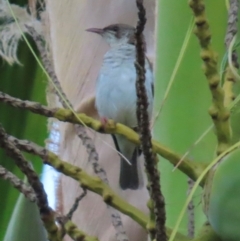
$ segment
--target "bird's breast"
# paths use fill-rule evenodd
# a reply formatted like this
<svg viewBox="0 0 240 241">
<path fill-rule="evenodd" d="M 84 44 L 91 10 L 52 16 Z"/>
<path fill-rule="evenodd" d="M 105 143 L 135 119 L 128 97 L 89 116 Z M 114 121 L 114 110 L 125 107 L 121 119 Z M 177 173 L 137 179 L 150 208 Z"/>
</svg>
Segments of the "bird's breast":
<svg viewBox="0 0 240 241">
<path fill-rule="evenodd" d="M 136 89 L 135 85 L 136 81 L 136 72 L 134 64 L 135 60 L 135 52 L 131 51 L 126 51 L 125 55 L 123 55 L 122 51 L 110 51 L 105 55 L 103 64 L 99 74 L 97 82 L 96 95 L 96 106 L 100 116 L 115 120 L 117 122 L 119 122 L 131 127 L 137 126 L 136 111 L 136 103 L 137 99 L 136 94 Z M 145 84 L 149 101 L 149 113 L 151 116 L 152 108 L 152 100 L 151 83 L 153 82 L 153 78 L 151 70 L 147 66 L 146 76 L 146 80 Z"/>
</svg>

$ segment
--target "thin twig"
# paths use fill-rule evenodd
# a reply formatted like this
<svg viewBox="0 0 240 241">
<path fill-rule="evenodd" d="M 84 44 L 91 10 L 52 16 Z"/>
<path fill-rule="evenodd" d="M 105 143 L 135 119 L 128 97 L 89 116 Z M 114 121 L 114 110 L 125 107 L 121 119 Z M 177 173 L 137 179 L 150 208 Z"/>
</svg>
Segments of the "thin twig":
<svg viewBox="0 0 240 241">
<path fill-rule="evenodd" d="M 61 235 L 62 239 L 63 239 L 66 233 L 65 223 L 69 220 L 71 220 L 74 213 L 77 209 L 81 200 L 87 195 L 87 191 L 84 187 L 83 189 L 83 193 L 82 193 L 75 199 L 74 203 L 68 213 L 64 218 L 62 217 L 58 218 L 57 220 L 60 224 L 62 228 L 61 233 Z"/>
<path fill-rule="evenodd" d="M 190 238 L 194 238 L 195 234 L 195 214 L 194 210 L 195 208 L 193 200 L 191 200 L 188 205 L 187 211 L 188 219 L 188 237 Z M 188 185 L 187 196 L 191 191 L 193 187 L 194 183 L 194 181 L 192 179 L 188 178 Z"/>
<path fill-rule="evenodd" d="M 5 179 L 3 180 L 8 180 L 11 184 L 14 187 L 25 196 L 28 200 L 32 202 L 36 202 L 37 199 L 35 194 L 31 186 L 29 186 L 26 184 L 20 179 L 11 172 L 7 170 L 7 169 L 0 165 L 0 178 Z"/>
<path fill-rule="evenodd" d="M 73 205 L 66 216 L 69 220 L 71 220 L 74 213 L 77 209 L 80 201 L 87 195 L 87 190 L 85 189 L 83 189 L 83 193 L 82 193 L 76 198 L 74 203 Z"/>
<path fill-rule="evenodd" d="M 149 126 L 149 118 L 147 110 L 148 108 L 148 100 L 145 87 L 145 42 L 143 34 L 144 27 L 146 22 L 146 14 L 145 9 L 143 5 L 143 0 L 135 0 L 138 8 L 138 22 L 135 33 L 136 39 L 136 61 L 135 65 L 137 74 L 136 89 L 138 99 L 137 100 L 137 114 L 138 124 L 140 132 L 140 139 L 145 162 L 145 166 L 148 178 L 150 190 L 150 196 L 153 202 L 154 207 L 154 211 L 156 223 L 156 233 L 152 232 L 152 239 L 154 238 L 158 241 L 166 241 L 167 237 L 165 227 L 166 216 L 165 209 L 165 204 L 163 195 L 161 191 L 160 180 L 160 175 L 157 168 L 157 164 L 152 150 L 151 134 Z"/>
</svg>

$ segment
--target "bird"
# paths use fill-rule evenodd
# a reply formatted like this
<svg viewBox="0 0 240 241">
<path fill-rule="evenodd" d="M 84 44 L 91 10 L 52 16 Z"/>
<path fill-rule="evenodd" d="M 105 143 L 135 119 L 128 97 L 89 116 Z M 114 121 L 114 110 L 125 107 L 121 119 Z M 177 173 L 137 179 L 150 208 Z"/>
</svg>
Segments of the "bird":
<svg viewBox="0 0 240 241">
<path fill-rule="evenodd" d="M 100 35 L 110 47 L 103 57 L 103 62 L 98 75 L 96 85 L 96 94 L 95 105 L 101 120 L 103 123 L 110 119 L 127 126 L 137 131 L 138 127 L 136 112 L 137 105 L 136 84 L 137 75 L 134 63 L 136 58 L 135 41 L 135 28 L 132 26 L 124 24 L 112 24 L 103 28 L 92 28 L 86 29 L 86 31 Z M 141 153 L 140 147 L 130 141 L 125 137 L 115 133 L 112 137 L 117 151 L 121 153 L 120 158 L 120 168 L 119 185 L 122 190 L 130 189 L 135 190 L 140 188 L 143 182 L 141 173 L 140 164 L 138 160 Z M 148 99 L 148 114 L 150 118 L 152 116 L 154 88 L 154 80 L 152 66 L 146 56 L 145 66 L 146 72 L 145 86 Z M 130 164 L 125 160 L 127 159 L 130 163 Z"/>
</svg>

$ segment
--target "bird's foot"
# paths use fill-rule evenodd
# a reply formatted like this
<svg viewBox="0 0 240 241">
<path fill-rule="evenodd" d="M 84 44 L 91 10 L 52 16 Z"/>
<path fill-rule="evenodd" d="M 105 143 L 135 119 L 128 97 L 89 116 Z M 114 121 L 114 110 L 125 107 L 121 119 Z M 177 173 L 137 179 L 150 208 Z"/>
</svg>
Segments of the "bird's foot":
<svg viewBox="0 0 240 241">
<path fill-rule="evenodd" d="M 102 125 L 102 126 L 104 130 L 108 122 L 108 119 L 106 117 L 102 117 L 101 116 L 100 121 Z"/>
</svg>

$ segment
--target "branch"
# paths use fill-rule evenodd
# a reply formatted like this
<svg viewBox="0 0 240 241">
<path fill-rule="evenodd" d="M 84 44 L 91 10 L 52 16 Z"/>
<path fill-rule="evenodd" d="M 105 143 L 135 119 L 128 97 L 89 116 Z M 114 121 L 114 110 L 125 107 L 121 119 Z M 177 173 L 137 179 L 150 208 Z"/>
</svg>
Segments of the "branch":
<svg viewBox="0 0 240 241">
<path fill-rule="evenodd" d="M 212 96 L 212 105 L 209 110 L 209 113 L 215 126 L 218 143 L 217 151 L 217 155 L 218 155 L 225 151 L 231 144 L 231 131 L 229 117 L 230 119 L 230 113 L 228 109 L 224 105 L 224 92 L 220 85 L 220 77 L 218 73 L 217 64 L 217 58 L 216 53 L 212 50 L 211 43 L 211 34 L 209 29 L 209 25 L 205 15 L 205 6 L 203 0 L 190 0 L 189 5 L 193 12 L 195 19 L 195 33 L 199 40 L 201 48 L 201 57 L 203 61 L 204 70 L 204 74 L 206 75 Z"/>
<path fill-rule="evenodd" d="M 24 182 L 12 173 L 2 166 L 0 164 L 0 177 L 5 180 L 8 180 L 11 184 L 14 187 L 25 196 L 28 200 L 32 202 L 36 202 L 36 196 L 32 188 L 24 183 Z"/>
<path fill-rule="evenodd" d="M 145 75 L 146 71 L 145 66 L 145 42 L 143 34 L 144 27 L 146 22 L 146 12 L 143 4 L 143 0 L 135 0 L 138 8 L 138 22 L 135 33 L 136 39 L 136 60 L 135 65 L 137 77 L 136 83 L 137 105 L 137 115 L 138 125 L 140 133 L 140 140 L 144 157 L 144 163 L 148 179 L 148 184 L 150 196 L 152 200 L 154 216 L 156 224 L 155 226 L 155 230 L 151 228 L 151 232 L 150 232 L 152 240 L 156 238 L 156 241 L 166 241 L 167 237 L 165 227 L 166 217 L 165 204 L 164 197 L 161 191 L 160 180 L 160 174 L 158 170 L 155 156 L 152 150 L 151 134 L 149 126 L 148 105 L 148 99 L 145 86 L 146 77 Z M 150 200 L 150 213 L 152 213 L 152 206 Z M 153 214 L 149 216 L 153 218 Z"/>
<path fill-rule="evenodd" d="M 23 156 L 20 151 L 10 139 L 9 139 L 7 134 L 3 128 L 1 124 L 0 125 L 0 143 L 1 147 L 5 150 L 8 155 L 13 158 L 15 162 L 20 169 L 26 176 L 28 180 L 29 183 L 35 192 L 37 200 L 37 203 L 41 217 L 41 218 L 48 233 L 49 239 L 49 240 L 54 241 L 60 241 L 58 229 L 55 223 L 54 217 L 54 213 L 48 205 L 47 195 L 46 194 L 42 184 L 39 180 L 37 175 L 32 168 L 29 162 L 27 162 Z"/>
<path fill-rule="evenodd" d="M 48 117 L 53 117 L 61 121 L 79 124 L 82 122 L 87 126 L 94 130 L 98 132 L 109 134 L 120 134 L 126 137 L 130 141 L 136 144 L 140 145 L 139 135 L 130 128 L 119 123 L 114 123 L 110 119 L 103 130 L 101 122 L 94 119 L 83 114 L 77 114 L 77 118 L 70 110 L 58 108 L 51 109 L 38 103 L 29 101 L 23 101 L 19 99 L 10 96 L 0 91 L 0 101 L 7 103 L 17 108 L 26 109 L 38 114 Z M 193 162 L 187 158 L 184 158 L 182 162 L 178 167 L 179 169 L 193 180 L 197 179 L 205 168 L 205 164 L 201 164 Z M 177 165 L 179 161 L 182 157 L 168 148 L 153 139 L 152 141 L 153 152 L 158 154 L 170 161 L 173 165 Z M 200 184 L 203 185 L 205 180 Z"/>
</svg>

